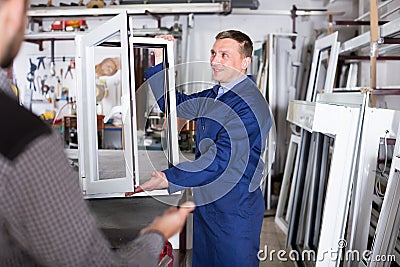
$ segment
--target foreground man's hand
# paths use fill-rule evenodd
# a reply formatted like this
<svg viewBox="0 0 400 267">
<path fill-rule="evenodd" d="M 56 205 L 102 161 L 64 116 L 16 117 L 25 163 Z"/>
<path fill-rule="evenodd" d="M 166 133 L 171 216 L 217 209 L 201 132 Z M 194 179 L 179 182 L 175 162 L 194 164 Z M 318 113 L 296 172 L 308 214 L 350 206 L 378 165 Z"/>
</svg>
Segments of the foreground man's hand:
<svg viewBox="0 0 400 267">
<path fill-rule="evenodd" d="M 168 187 L 168 181 L 165 174 L 163 172 L 157 171 L 153 171 L 151 174 L 151 178 L 147 181 L 141 185 L 136 188 L 135 189 L 134 193 L 137 193 L 145 191 L 151 191 L 159 189 L 164 189 Z"/>
<path fill-rule="evenodd" d="M 194 202 L 185 202 L 179 206 L 179 210 L 177 207 L 172 207 L 165 211 L 163 215 L 155 218 L 151 224 L 145 228 L 141 230 L 141 234 L 148 232 L 155 231 L 161 233 L 166 240 L 171 237 L 177 233 L 180 232 L 184 225 L 188 214 L 194 210 L 195 206 Z"/>
</svg>

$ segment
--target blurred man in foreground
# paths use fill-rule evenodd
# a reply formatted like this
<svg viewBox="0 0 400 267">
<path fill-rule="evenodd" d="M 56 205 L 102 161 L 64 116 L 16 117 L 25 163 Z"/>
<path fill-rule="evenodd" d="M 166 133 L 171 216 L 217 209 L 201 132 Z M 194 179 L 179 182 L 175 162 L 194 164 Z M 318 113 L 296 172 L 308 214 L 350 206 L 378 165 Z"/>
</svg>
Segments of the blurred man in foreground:
<svg viewBox="0 0 400 267">
<path fill-rule="evenodd" d="M 0 266 L 156 266 L 162 249 L 167 239 L 181 230 L 189 212 L 194 209 L 193 203 L 184 203 L 181 209 L 172 208 L 165 212 L 163 216 L 157 218 L 147 227 L 142 230 L 140 236 L 122 249 L 112 250 L 109 244 L 99 230 L 95 221 L 84 201 L 77 177 L 68 163 L 59 137 L 38 118 L 21 106 L 5 92 L 11 89 L 4 71 L 0 69 L 0 116 L 2 125 L 6 125 L 0 133 Z M 0 68 L 10 67 L 21 46 L 26 25 L 26 11 L 29 1 L 19 0 L 0 0 L 0 35 L 3 39 L 0 43 Z"/>
</svg>

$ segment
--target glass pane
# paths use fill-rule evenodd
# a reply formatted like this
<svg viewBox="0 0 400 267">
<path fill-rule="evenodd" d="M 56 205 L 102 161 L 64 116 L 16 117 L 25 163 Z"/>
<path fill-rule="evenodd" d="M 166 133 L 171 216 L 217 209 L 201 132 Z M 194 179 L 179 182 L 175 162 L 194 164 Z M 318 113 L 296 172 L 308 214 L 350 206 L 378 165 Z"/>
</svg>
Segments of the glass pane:
<svg viewBox="0 0 400 267">
<path fill-rule="evenodd" d="M 141 183 L 149 179 L 151 171 L 156 170 L 163 170 L 168 168 L 168 153 L 167 148 L 171 149 L 167 130 L 166 115 L 157 103 L 155 95 L 152 93 L 157 89 L 150 88 L 156 83 L 151 79 L 166 79 L 168 73 L 166 70 L 153 76 L 147 82 L 143 76 L 145 70 L 154 65 L 154 48 L 150 47 L 137 47 L 134 49 L 135 63 L 135 82 L 138 86 L 135 94 L 136 98 L 137 128 L 139 156 L 139 179 Z M 211 69 L 208 62 L 196 62 L 196 63 L 177 65 L 174 67 L 175 88 L 179 93 L 191 94 L 212 87 L 214 84 L 211 79 Z M 177 117 L 177 126 L 179 150 L 179 162 L 186 161 L 192 161 L 195 157 L 195 149 L 196 121 Z M 162 48 L 164 56 L 166 54 Z"/>
<path fill-rule="evenodd" d="M 332 162 L 332 158 L 335 147 L 335 139 L 319 133 L 313 133 L 310 143 L 310 150 L 307 154 L 308 162 L 312 163 L 307 165 L 307 170 L 302 172 L 302 176 L 297 178 L 301 180 L 298 182 L 303 184 L 300 194 L 304 208 L 299 212 L 293 212 L 294 216 L 298 216 L 298 225 L 296 241 L 292 245 L 301 256 L 306 250 L 311 253 L 301 261 L 311 264 L 315 264 L 320 235 L 322 221 L 329 178 L 330 166 Z M 317 134 L 321 137 L 318 139 L 316 138 Z M 305 132 L 302 135 L 310 134 Z M 319 143 L 317 147 L 317 142 Z"/>
<path fill-rule="evenodd" d="M 99 180 L 108 179 L 123 178 L 127 176 L 127 160 L 124 148 L 124 140 L 123 135 L 126 124 L 122 117 L 122 105 L 121 101 L 122 93 L 121 85 L 122 77 L 122 73 L 128 73 L 129 70 L 122 70 L 120 62 L 121 55 L 120 53 L 121 49 L 118 42 L 104 42 L 95 48 L 94 57 L 95 61 L 96 85 L 96 100 L 97 129 L 98 147 L 98 152 Z"/>
<path fill-rule="evenodd" d="M 144 71 L 155 65 L 155 59 L 154 52 L 155 48 L 146 46 L 135 46 L 133 51 L 134 55 L 135 92 L 135 97 L 136 103 L 132 106 L 136 106 L 136 121 L 137 139 L 138 157 L 139 185 L 150 178 L 150 174 L 154 170 L 160 171 L 168 168 L 168 160 L 166 128 L 166 116 L 157 103 L 150 87 L 145 78 Z M 158 74 L 156 78 L 165 79 L 166 75 Z M 157 48 L 162 54 L 165 54 L 165 48 Z M 157 88 L 160 90 L 165 90 L 165 88 Z"/>
<path fill-rule="evenodd" d="M 288 186 L 286 190 L 288 191 L 286 192 L 290 192 L 292 187 L 296 185 L 292 184 L 295 173 L 294 174 L 295 169 L 296 159 L 297 152 L 299 148 L 297 143 L 292 143 L 293 147 L 292 154 L 290 155 L 292 159 L 292 166 L 288 167 L 290 168 L 290 173 L 287 175 L 292 178 L 290 178 Z M 285 215 L 282 217 L 285 217 L 287 213 L 289 205 L 289 198 L 287 197 L 284 201 L 283 215 Z M 288 193 L 287 193 L 288 195 L 290 194 Z"/>
<path fill-rule="evenodd" d="M 318 65 L 317 72 L 317 77 L 316 81 L 315 86 L 316 93 L 318 93 L 324 89 L 325 88 L 325 84 L 327 77 L 327 71 L 329 63 L 329 57 L 330 49 L 327 49 L 320 52 Z"/>
<path fill-rule="evenodd" d="M 202 91 L 208 88 L 212 88 L 216 83 L 212 79 L 212 72 L 209 62 L 191 62 L 193 63 L 178 64 L 175 68 L 177 74 L 176 81 L 176 88 L 178 92 L 188 95 Z M 180 154 L 179 161 L 192 161 L 195 159 L 196 137 L 196 121 L 178 117 L 178 122 L 177 124 L 178 128 L 179 156 Z"/>
</svg>

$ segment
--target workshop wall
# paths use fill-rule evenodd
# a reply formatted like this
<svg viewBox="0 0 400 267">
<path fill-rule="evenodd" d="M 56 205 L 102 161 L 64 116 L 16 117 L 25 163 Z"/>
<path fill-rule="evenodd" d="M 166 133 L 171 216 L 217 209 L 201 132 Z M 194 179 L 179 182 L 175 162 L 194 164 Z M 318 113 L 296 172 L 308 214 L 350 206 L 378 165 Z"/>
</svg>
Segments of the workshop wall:
<svg viewBox="0 0 400 267">
<path fill-rule="evenodd" d="M 265 39 L 266 34 L 272 32 L 292 32 L 292 20 L 290 16 L 284 15 L 195 15 L 192 27 L 188 28 L 187 16 L 180 16 L 178 21 L 182 26 L 183 32 L 182 45 L 183 49 L 181 62 L 202 61 L 209 62 L 209 51 L 214 41 L 214 37 L 219 31 L 227 29 L 238 29 L 248 33 L 255 43 L 255 49 L 260 48 L 262 43 Z M 44 51 L 38 51 L 38 45 L 30 43 L 24 43 L 20 53 L 16 59 L 14 69 L 17 84 L 21 92 L 21 100 L 24 101 L 25 92 L 29 89 L 30 83 L 26 77 L 30 69 L 29 57 L 35 62 L 37 57 L 45 56 L 46 70 L 40 69 L 35 73 L 43 78 L 48 70 L 50 59 L 50 42 L 44 41 L 43 45 Z M 307 45 L 312 44 L 316 37 L 326 33 L 328 23 L 326 16 L 297 17 L 296 21 L 296 29 L 299 34 L 296 44 L 299 50 Z M 74 41 L 55 41 L 56 75 L 49 76 L 46 82 L 57 89 L 61 69 L 63 69 L 63 76 L 65 76 L 70 60 L 75 54 Z M 325 1 L 318 1 L 306 0 L 296 4 L 297 8 L 305 8 L 316 9 L 321 8 L 344 12 L 344 16 L 340 17 L 354 18 L 359 10 L 356 2 L 347 0 L 339 0 L 332 3 Z M 291 10 L 293 6 L 293 1 L 286 0 L 276 1 L 267 1 L 261 0 L 259 10 Z M 157 28 L 157 20 L 144 16 L 136 16 L 133 21 L 135 28 Z M 34 92 L 32 110 L 38 115 L 55 105 L 41 101 L 41 95 Z M 61 87 L 68 88 L 70 97 L 75 97 L 75 79 L 68 76 L 60 78 Z M 102 24 L 108 18 L 86 18 L 89 30 Z M 162 26 L 171 27 L 177 19 L 173 16 L 166 16 L 161 19 Z M 43 28 L 48 31 L 54 19 L 45 19 Z M 351 30 L 341 30 L 341 35 L 354 35 Z M 43 3 L 39 0 L 33 0 L 32 4 Z M 57 104 L 58 109 L 63 105 L 63 101 Z M 53 1 L 53 5 L 59 5 L 59 1 Z M 73 77 L 75 73 L 72 69 Z"/>
<path fill-rule="evenodd" d="M 191 55 L 191 59 L 196 60 L 208 59 L 209 54 L 209 50 L 203 48 L 211 47 L 214 41 L 214 37 L 220 30 L 235 28 L 243 31 L 249 34 L 249 35 L 256 44 L 261 44 L 265 39 L 266 33 L 292 32 L 292 20 L 290 16 L 284 15 L 233 15 L 223 16 L 213 15 L 211 16 L 196 16 L 195 21 L 194 28 L 191 33 L 193 47 Z M 294 4 L 299 9 L 329 9 L 329 11 L 345 12 L 341 18 L 354 18 L 358 12 L 358 6 L 356 1 L 336 1 L 332 4 L 324 4 L 326 1 L 302 1 L 296 3 L 289 0 L 284 0 L 280 1 L 260 1 L 260 5 L 259 10 L 291 10 Z M 298 43 L 300 46 L 304 40 L 301 39 L 306 38 L 306 44 L 313 42 L 317 35 L 325 33 L 328 27 L 328 19 L 325 14 L 324 16 L 297 17 L 296 22 L 296 31 L 304 38 L 299 38 Z M 352 36 L 352 31 L 344 30 L 341 29 L 341 38 L 347 38 L 346 34 Z"/>
<path fill-rule="evenodd" d="M 54 58 L 55 64 L 55 71 L 53 76 L 50 65 L 51 59 L 51 53 L 50 42 L 43 42 L 43 51 L 39 51 L 37 44 L 24 42 L 19 53 L 14 62 L 13 70 L 15 74 L 15 82 L 20 92 L 20 99 L 23 104 L 29 96 L 30 91 L 32 91 L 32 111 L 38 115 L 42 114 L 47 110 L 54 110 L 54 99 L 48 99 L 42 87 L 42 84 L 50 87 L 51 90 L 55 90 L 61 100 L 56 102 L 57 109 L 63 106 L 67 101 L 66 97 L 72 97 L 76 96 L 75 69 L 70 68 L 75 56 L 75 47 L 73 41 L 65 41 L 61 42 L 55 42 Z M 34 84 L 28 81 L 27 75 L 30 71 L 30 59 L 37 67 L 35 74 Z M 39 57 L 43 57 L 43 63 L 39 63 Z M 28 90 L 34 86 L 37 90 Z M 68 111 L 66 109 L 64 113 Z"/>
</svg>

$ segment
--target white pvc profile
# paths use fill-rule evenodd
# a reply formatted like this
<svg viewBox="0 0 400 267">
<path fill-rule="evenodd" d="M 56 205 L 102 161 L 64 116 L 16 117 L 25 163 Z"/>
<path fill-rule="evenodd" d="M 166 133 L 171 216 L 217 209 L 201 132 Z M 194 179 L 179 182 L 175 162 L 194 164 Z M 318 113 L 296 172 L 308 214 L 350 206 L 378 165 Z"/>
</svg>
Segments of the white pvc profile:
<svg viewBox="0 0 400 267">
<path fill-rule="evenodd" d="M 360 108 L 353 108 L 342 106 L 316 103 L 315 116 L 312 130 L 318 132 L 335 136 L 335 140 L 334 151 L 332 156 L 325 200 L 324 212 L 323 214 L 317 256 L 316 267 L 340 266 L 340 257 L 337 258 L 327 257 L 326 253 L 335 252 L 341 254 L 340 242 L 344 237 L 344 231 L 347 219 L 348 209 L 350 198 L 352 178 L 351 176 L 358 131 Z M 334 118 L 329 114 L 335 114 Z"/>
<path fill-rule="evenodd" d="M 393 255 L 395 255 L 394 250 L 397 240 L 400 224 L 400 212 L 399 208 L 400 194 L 400 123 L 397 131 L 397 135 L 395 147 L 392 159 L 391 167 L 389 175 L 387 187 L 381 210 L 381 215 L 379 218 L 376 229 L 372 251 L 371 259 L 376 259 L 379 257 Z M 392 262 L 388 260 L 384 262 L 371 261 L 369 266 L 373 267 L 378 266 L 391 266 Z M 398 262 L 399 258 L 396 258 L 396 262 Z"/>
<path fill-rule="evenodd" d="M 339 44 L 337 40 L 338 32 L 335 32 L 331 34 L 322 38 L 316 40 L 314 48 L 313 59 L 310 72 L 309 80 L 306 97 L 306 101 L 315 101 L 317 92 L 318 89 L 322 89 L 326 92 L 331 92 L 333 88 L 336 70 L 338 57 L 339 48 Z M 317 88 L 317 83 L 321 77 L 320 78 L 321 71 L 322 57 L 324 51 L 329 51 L 328 61 L 328 65 L 326 71 L 326 76 L 321 79 L 324 88 Z"/>
<path fill-rule="evenodd" d="M 265 61 L 260 67 L 257 85 L 258 83 L 262 93 L 268 101 L 271 111 L 276 119 L 275 123 L 279 123 L 279 110 L 280 100 L 279 96 L 281 96 L 277 90 L 279 81 L 280 73 L 282 69 L 279 65 L 279 58 L 285 55 L 279 54 L 277 42 L 281 38 L 289 38 L 293 36 L 297 36 L 297 34 L 289 33 L 269 33 L 265 41 L 266 45 L 266 51 L 264 51 L 265 57 Z M 277 138 L 274 135 L 274 131 L 270 131 L 267 141 L 267 148 L 263 156 L 264 161 L 269 171 L 266 174 L 266 179 L 263 179 L 261 186 L 262 189 L 267 191 L 262 193 L 266 194 L 266 208 L 271 210 L 272 194 L 271 195 L 272 188 L 272 166 L 274 163 L 274 170 L 279 171 L 280 162 L 276 162 L 276 158 L 281 154 L 275 149 L 278 149 L 276 142 Z M 266 188 L 264 183 L 266 183 Z"/>
<path fill-rule="evenodd" d="M 354 62 L 353 62 L 351 63 L 350 64 L 346 85 L 346 89 L 348 89 L 355 88 L 357 85 L 357 80 L 358 68 L 358 64 Z"/>
<path fill-rule="evenodd" d="M 275 65 L 276 67 L 276 52 L 274 49 L 275 45 L 275 39 L 273 34 L 269 34 L 267 39 L 268 51 L 267 57 L 268 59 L 268 88 L 268 92 L 267 90 L 269 105 L 273 114 L 276 107 L 276 78 L 275 74 L 276 70 Z M 274 155 L 275 151 L 274 147 L 275 145 L 274 143 L 276 139 L 274 135 L 274 131 L 269 131 L 267 142 L 267 157 L 265 161 L 267 165 L 268 169 L 271 168 L 274 161 Z M 271 171 L 268 171 L 267 176 L 267 209 L 271 209 L 271 203 L 272 179 L 272 175 Z"/>
<path fill-rule="evenodd" d="M 370 32 L 366 32 L 366 33 L 361 34 L 349 40 L 342 43 L 340 50 L 340 54 L 348 53 L 361 48 L 368 46 L 370 42 Z"/>
<path fill-rule="evenodd" d="M 291 212 L 293 203 L 292 204 L 292 199 L 293 199 L 296 181 L 296 176 L 298 165 L 298 159 L 300 151 L 300 145 L 301 137 L 296 135 L 292 134 L 290 139 L 284 172 L 284 175 L 282 180 L 282 184 L 279 196 L 278 204 L 275 217 L 275 222 L 282 231 L 287 234 L 288 230 Z M 284 214 L 286 205 L 287 205 L 286 214 Z M 289 186 L 290 188 L 290 194 L 289 191 Z"/>
<path fill-rule="evenodd" d="M 365 101 L 365 94 L 363 94 L 358 91 L 353 90 L 348 92 L 343 92 L 329 93 L 319 94 L 317 98 L 317 102 L 321 103 L 325 103 L 329 104 L 329 103 L 349 106 L 350 107 L 360 107 Z"/>
<path fill-rule="evenodd" d="M 375 259 L 381 259 L 385 256 L 386 260 L 395 255 L 394 249 L 396 245 L 400 224 L 400 212 L 399 208 L 400 194 L 400 157 L 396 156 L 393 158 L 384 200 L 382 205 L 381 214 L 378 220 L 372 251 L 371 260 L 368 266 L 372 267 L 381 266 L 387 267 L 392 265 L 392 261 L 395 260 L 398 262 L 399 258 L 379 262 Z M 398 152 L 400 138 L 399 136 L 396 141 L 397 149 L 394 149 Z"/>
<path fill-rule="evenodd" d="M 288 121 L 310 132 L 312 131 L 313 121 L 314 121 L 315 109 L 315 103 L 313 102 L 303 101 L 297 100 L 293 100 L 289 102 L 287 118 Z"/>
<path fill-rule="evenodd" d="M 370 221 L 376 172 L 376 161 L 379 149 L 380 138 L 395 136 L 397 129 L 393 129 L 400 121 L 400 111 L 371 108 L 366 108 L 364 117 L 363 128 L 361 135 L 360 150 L 358 160 L 358 169 L 357 176 L 355 180 L 354 199 L 354 212 L 352 220 L 350 232 L 351 239 L 347 248 L 351 250 L 366 251 L 369 234 L 369 224 L 364 223 Z"/>
</svg>

